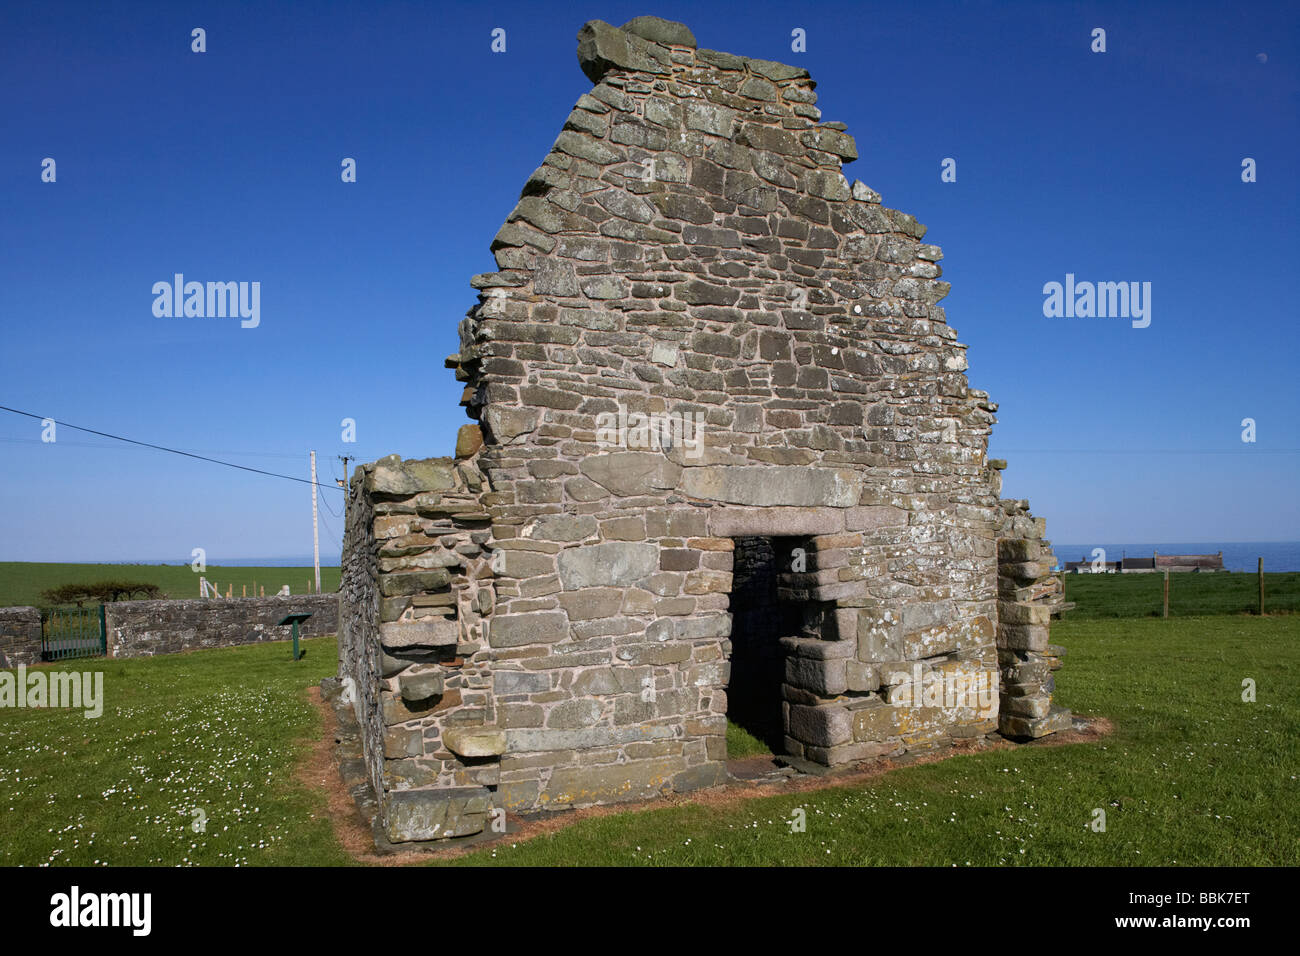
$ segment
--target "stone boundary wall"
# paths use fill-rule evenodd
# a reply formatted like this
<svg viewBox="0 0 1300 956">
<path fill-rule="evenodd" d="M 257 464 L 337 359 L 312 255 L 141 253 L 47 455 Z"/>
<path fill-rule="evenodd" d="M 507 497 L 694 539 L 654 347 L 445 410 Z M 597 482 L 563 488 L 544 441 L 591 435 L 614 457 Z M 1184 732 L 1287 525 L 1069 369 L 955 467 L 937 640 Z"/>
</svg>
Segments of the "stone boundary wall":
<svg viewBox="0 0 1300 956">
<path fill-rule="evenodd" d="M 338 594 L 319 594 L 282 597 L 130 601 L 106 604 L 108 656 L 118 658 L 151 656 L 205 648 L 222 647 L 289 639 L 292 631 L 288 626 L 277 626 L 286 614 L 310 611 L 314 615 L 300 626 L 300 636 L 313 637 L 335 634 L 338 624 Z"/>
<path fill-rule="evenodd" d="M 9 668 L 22 664 L 31 666 L 40 662 L 41 621 L 38 609 L 33 606 L 0 607 L 0 667 Z"/>
</svg>

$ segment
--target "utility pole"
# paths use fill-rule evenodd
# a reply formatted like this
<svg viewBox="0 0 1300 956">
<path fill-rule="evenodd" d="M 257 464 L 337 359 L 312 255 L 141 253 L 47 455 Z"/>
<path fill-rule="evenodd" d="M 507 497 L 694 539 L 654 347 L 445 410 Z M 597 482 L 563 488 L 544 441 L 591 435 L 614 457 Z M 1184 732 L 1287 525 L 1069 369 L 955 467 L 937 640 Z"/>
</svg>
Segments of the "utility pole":
<svg viewBox="0 0 1300 956">
<path fill-rule="evenodd" d="M 316 462 L 316 454 L 313 449 L 310 453 L 310 466 L 311 474 L 312 496 L 313 534 L 315 582 L 316 593 L 320 594 L 320 576 L 319 553 L 317 487 Z"/>
<path fill-rule="evenodd" d="M 347 508 L 350 495 L 348 483 L 348 463 L 355 456 L 337 456 L 343 463 L 343 478 L 338 480 L 339 486 L 343 488 L 345 492 L 344 505 L 344 531 L 345 537 L 347 532 Z"/>
</svg>

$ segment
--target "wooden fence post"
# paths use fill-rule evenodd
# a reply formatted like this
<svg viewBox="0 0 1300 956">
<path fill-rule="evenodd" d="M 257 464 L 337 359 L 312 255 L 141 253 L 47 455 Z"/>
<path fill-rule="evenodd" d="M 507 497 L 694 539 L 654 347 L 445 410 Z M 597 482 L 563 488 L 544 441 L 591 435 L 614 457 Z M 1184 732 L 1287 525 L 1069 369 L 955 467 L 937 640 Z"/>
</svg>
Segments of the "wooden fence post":
<svg viewBox="0 0 1300 956">
<path fill-rule="evenodd" d="M 1258 558 L 1258 568 L 1257 572 L 1258 584 L 1258 613 L 1261 617 L 1264 613 L 1264 588 L 1263 565 L 1263 561 L 1262 556 Z"/>
<path fill-rule="evenodd" d="M 1164 573 L 1163 588 L 1163 617 L 1167 619 L 1169 610 L 1169 570 L 1165 569 Z"/>
</svg>

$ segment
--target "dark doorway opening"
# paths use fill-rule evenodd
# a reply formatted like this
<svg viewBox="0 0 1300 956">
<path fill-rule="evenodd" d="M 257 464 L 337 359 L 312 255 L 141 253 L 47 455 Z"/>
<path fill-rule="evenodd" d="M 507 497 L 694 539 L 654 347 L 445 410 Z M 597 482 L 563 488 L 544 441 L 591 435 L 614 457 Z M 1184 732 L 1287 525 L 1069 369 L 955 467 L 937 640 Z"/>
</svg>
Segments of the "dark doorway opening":
<svg viewBox="0 0 1300 956">
<path fill-rule="evenodd" d="M 751 755 L 736 750 L 756 750 L 753 738 L 766 745 L 772 754 L 784 753 L 784 730 L 782 686 L 785 678 L 785 655 L 779 643 L 781 637 L 799 635 L 803 621 L 800 604 L 778 600 L 778 575 L 791 572 L 798 558 L 806 556 L 804 537 L 736 537 L 730 609 L 732 615 L 730 677 L 727 693 L 727 708 L 729 756 L 733 758 Z"/>
</svg>

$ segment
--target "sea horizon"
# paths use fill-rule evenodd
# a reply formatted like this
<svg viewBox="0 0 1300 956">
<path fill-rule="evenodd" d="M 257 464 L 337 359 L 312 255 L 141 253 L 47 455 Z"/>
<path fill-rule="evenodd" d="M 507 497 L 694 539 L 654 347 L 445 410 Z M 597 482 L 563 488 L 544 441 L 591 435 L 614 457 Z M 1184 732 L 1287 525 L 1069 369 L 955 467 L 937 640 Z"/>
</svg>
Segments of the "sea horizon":
<svg viewBox="0 0 1300 956">
<path fill-rule="evenodd" d="M 1053 542 L 1052 550 L 1059 562 L 1083 560 L 1093 561 L 1093 549 L 1104 548 L 1106 561 L 1117 561 L 1124 557 L 1150 557 L 1155 551 L 1165 555 L 1186 554 L 1214 554 L 1222 552 L 1224 569 L 1231 571 L 1256 572 L 1258 559 L 1263 558 L 1265 572 L 1300 572 L 1300 541 L 1248 542 L 1204 542 L 1112 543 L 1097 541 L 1085 544 Z"/>
<path fill-rule="evenodd" d="M 1300 541 L 1258 541 L 1238 542 L 1214 541 L 1117 543 L 1113 541 L 1096 540 L 1086 543 L 1051 543 L 1058 561 L 1092 560 L 1094 548 L 1104 548 L 1107 561 L 1116 561 L 1124 557 L 1147 557 L 1156 552 L 1163 554 L 1214 554 L 1222 552 L 1225 570 L 1255 572 L 1259 558 L 1263 558 L 1265 572 L 1300 572 Z M 208 558 L 207 565 L 213 567 L 278 567 L 311 568 L 313 564 L 312 556 L 290 555 L 284 556 L 241 558 Z M 82 558 L 59 561 L 27 561 L 5 557 L 4 562 L 54 564 L 98 564 L 120 566 L 187 566 L 189 561 L 174 559 L 96 560 Z M 323 554 L 320 559 L 321 567 L 340 567 L 340 554 Z"/>
<path fill-rule="evenodd" d="M 88 558 L 65 559 L 57 561 L 43 560 L 38 561 L 14 558 L 2 558 L 0 563 L 61 564 L 88 564 L 122 566 L 190 566 L 192 561 L 180 559 L 124 559 L 107 560 Z M 266 558 L 235 558 L 207 559 L 206 564 L 210 567 L 313 567 L 313 556 L 283 556 Z M 321 554 L 320 567 L 340 567 L 342 556 Z"/>
</svg>

